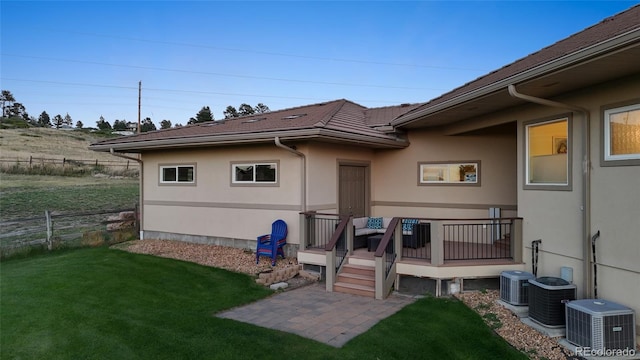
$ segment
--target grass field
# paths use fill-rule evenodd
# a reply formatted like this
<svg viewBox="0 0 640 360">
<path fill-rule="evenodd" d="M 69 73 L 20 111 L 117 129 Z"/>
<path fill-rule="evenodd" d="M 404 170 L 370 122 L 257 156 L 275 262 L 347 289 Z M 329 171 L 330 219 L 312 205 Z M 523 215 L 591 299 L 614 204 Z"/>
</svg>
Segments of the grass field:
<svg viewBox="0 0 640 360">
<path fill-rule="evenodd" d="M 0 299 L 2 304 L 0 343 L 0 358 L 6 359 L 287 359 L 526 359 L 525 355 L 515 350 L 489 329 L 478 315 L 457 300 L 438 298 L 421 299 L 381 322 L 339 349 L 291 334 L 267 329 L 213 316 L 217 312 L 257 300 L 269 295 L 271 291 L 255 284 L 251 276 L 174 260 L 123 252 L 102 247 L 59 252 L 29 258 L 9 260 L 1 263 Z"/>
<path fill-rule="evenodd" d="M 139 183 L 137 179 L 108 179 L 88 177 L 39 176 L 33 175 L 12 175 L 2 174 L 0 185 L 0 220 L 6 220 L 43 214 L 45 210 L 60 212 L 85 212 L 94 210 L 132 208 L 139 200 Z"/>
<path fill-rule="evenodd" d="M 0 130 L 0 158 L 9 162 L 2 162 L 2 171 L 0 175 L 0 257 L 4 258 L 15 253 L 29 253 L 32 246 L 38 248 L 47 237 L 45 215 L 45 209 L 55 214 L 84 213 L 108 210 L 133 209 L 139 201 L 139 182 L 137 178 L 109 177 L 105 174 L 113 171 L 100 170 L 95 177 L 96 171 L 88 171 L 83 177 L 76 172 L 66 176 L 55 176 L 50 174 L 61 173 L 50 168 L 43 169 L 47 175 L 24 175 L 19 170 L 17 174 L 4 172 L 7 166 L 11 166 L 11 158 L 28 159 L 30 155 L 36 158 L 90 160 L 108 161 L 121 160 L 109 154 L 93 152 L 88 149 L 89 144 L 100 139 L 94 135 L 78 131 L 67 131 L 38 128 Z M 72 219 L 56 219 L 54 225 L 56 241 L 68 246 L 81 237 L 88 231 L 107 228 L 101 223 L 109 215 L 80 217 Z M 31 169 L 28 164 L 21 166 L 38 174 L 37 164 Z M 72 166 L 68 165 L 64 170 L 71 170 Z M 57 170 L 63 169 L 59 165 Z M 13 219 L 24 219 L 19 221 Z"/>
<path fill-rule="evenodd" d="M 37 157 L 56 158 L 111 160 L 118 159 L 107 153 L 101 152 L 95 152 L 87 148 L 90 144 L 101 139 L 101 137 L 86 132 L 61 130 L 42 128 L 27 128 L 23 129 L 0 129 L 0 145 L 1 153 L 0 158 L 4 159 Z"/>
<path fill-rule="evenodd" d="M 79 212 L 106 209 L 131 208 L 139 201 L 138 179 L 120 179 L 88 176 L 80 177 L 29 175 L 18 175 L 4 173 L 0 175 L 0 220 L 44 214 L 44 210 L 63 212 Z M 40 128 L 27 128 L 25 129 L 0 129 L 0 158 L 4 159 L 37 157 L 38 158 L 97 159 L 101 161 L 111 161 L 119 159 L 109 154 L 88 150 L 90 144 L 101 139 L 99 136 L 79 131 L 68 131 Z"/>
</svg>

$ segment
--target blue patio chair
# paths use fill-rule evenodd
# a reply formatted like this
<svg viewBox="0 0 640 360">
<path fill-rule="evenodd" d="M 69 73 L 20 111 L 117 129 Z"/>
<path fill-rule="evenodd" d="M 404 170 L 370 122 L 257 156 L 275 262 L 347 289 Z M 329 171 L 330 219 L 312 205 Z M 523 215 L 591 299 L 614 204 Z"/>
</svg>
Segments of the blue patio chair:
<svg viewBox="0 0 640 360">
<path fill-rule="evenodd" d="M 259 256 L 270 256 L 272 261 L 272 266 L 275 266 L 277 255 L 281 255 L 284 259 L 284 253 L 283 248 L 286 243 L 287 231 L 287 224 L 282 220 L 276 220 L 272 225 L 272 229 L 271 234 L 262 235 L 257 237 L 256 263 L 259 263 Z"/>
</svg>

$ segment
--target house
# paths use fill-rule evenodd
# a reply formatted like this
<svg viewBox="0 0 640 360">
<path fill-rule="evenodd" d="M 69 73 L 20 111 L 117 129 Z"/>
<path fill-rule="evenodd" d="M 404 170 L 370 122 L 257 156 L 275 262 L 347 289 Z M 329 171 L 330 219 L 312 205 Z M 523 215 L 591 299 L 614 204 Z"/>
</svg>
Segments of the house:
<svg viewBox="0 0 640 360">
<path fill-rule="evenodd" d="M 267 232 L 272 221 L 281 217 L 289 224 L 288 255 L 297 255 L 300 262 L 325 268 L 328 290 L 333 291 L 346 264 L 373 266 L 375 297 L 381 297 L 407 277 L 438 279 L 438 288 L 468 278 L 497 276 L 505 269 L 533 270 L 535 261 L 538 276 L 560 276 L 563 270 L 577 286 L 579 298 L 602 297 L 628 306 L 640 313 L 640 108 L 640 6 L 636 6 L 427 102 L 369 109 L 345 99 L 239 118 L 157 131 L 126 138 L 110 139 L 91 145 L 93 150 L 139 154 L 142 165 L 142 237 L 176 239 L 254 248 L 256 235 Z M 385 217 L 386 233 L 376 239 L 375 253 L 354 247 L 354 217 Z M 414 248 L 405 246 L 402 220 L 410 217 L 428 225 L 429 240 Z M 505 247 L 507 252 L 489 256 L 481 255 Z"/>
</svg>

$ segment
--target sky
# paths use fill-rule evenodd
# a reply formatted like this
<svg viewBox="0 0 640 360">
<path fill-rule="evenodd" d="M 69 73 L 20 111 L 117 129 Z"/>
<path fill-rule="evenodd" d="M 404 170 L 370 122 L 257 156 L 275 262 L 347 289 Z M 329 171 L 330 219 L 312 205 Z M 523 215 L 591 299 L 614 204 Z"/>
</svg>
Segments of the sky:
<svg viewBox="0 0 640 360">
<path fill-rule="evenodd" d="M 204 106 L 211 108 L 215 119 L 223 119 L 226 107 L 262 103 L 275 110 L 345 98 L 369 108 L 427 101 L 490 72 L 552 44 L 635 5 L 638 1 L 394 1 L 287 1 L 283 2 L 163 1 L 2 1 L 0 5 L 0 87 L 9 90 L 31 116 L 38 117 L 44 110 L 51 116 L 69 114 L 75 123 L 81 120 L 85 127 L 95 127 L 101 115 L 112 125 L 115 119 L 137 122 L 139 103 L 141 119 L 148 117 L 158 126 L 162 120 L 184 125 Z"/>
</svg>

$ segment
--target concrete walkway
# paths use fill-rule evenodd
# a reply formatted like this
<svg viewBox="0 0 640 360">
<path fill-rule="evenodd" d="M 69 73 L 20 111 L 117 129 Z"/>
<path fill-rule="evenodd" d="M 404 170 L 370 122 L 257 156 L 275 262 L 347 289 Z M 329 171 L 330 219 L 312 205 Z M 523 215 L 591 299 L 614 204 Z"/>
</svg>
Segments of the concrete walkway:
<svg viewBox="0 0 640 360">
<path fill-rule="evenodd" d="M 337 347 L 343 346 L 346 342 L 369 329 L 379 321 L 395 313 L 405 306 L 415 301 L 414 298 L 393 294 L 384 300 L 376 300 L 372 298 L 326 291 L 324 282 L 314 284 L 283 292 L 245 306 L 218 313 L 217 317 L 231 319 L 263 327 L 292 333 Z"/>
</svg>

